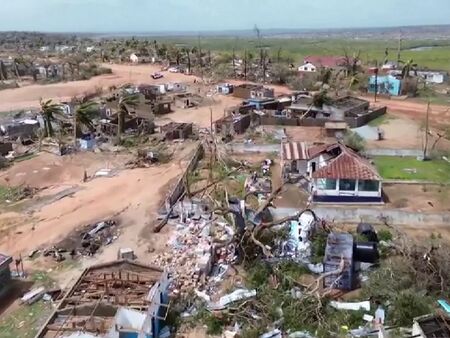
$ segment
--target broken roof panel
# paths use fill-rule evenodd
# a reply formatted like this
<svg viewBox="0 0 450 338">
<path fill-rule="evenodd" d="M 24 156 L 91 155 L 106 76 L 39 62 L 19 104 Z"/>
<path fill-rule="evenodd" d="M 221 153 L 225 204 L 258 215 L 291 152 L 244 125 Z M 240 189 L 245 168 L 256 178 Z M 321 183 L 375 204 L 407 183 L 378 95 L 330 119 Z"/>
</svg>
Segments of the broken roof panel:
<svg viewBox="0 0 450 338">
<path fill-rule="evenodd" d="M 2 267 L 9 265 L 12 261 L 12 257 L 0 253 L 0 268 L 4 268 Z"/>
<path fill-rule="evenodd" d="M 348 148 L 344 146 L 341 146 L 342 152 L 325 166 L 319 169 L 312 174 L 313 178 L 345 179 L 374 180 L 380 180 L 381 178 L 377 170 L 370 163 Z"/>
<path fill-rule="evenodd" d="M 436 315 L 426 315 L 415 319 L 415 321 L 419 326 L 422 332 L 422 337 L 431 338 L 450 338 L 450 318 L 444 314 L 438 314 Z"/>
<path fill-rule="evenodd" d="M 287 142 L 282 144 L 282 158 L 285 160 L 309 160 L 315 158 L 321 154 L 333 151 L 337 148 L 343 147 L 339 143 L 331 144 L 325 144 L 311 145 L 306 142 Z"/>
<path fill-rule="evenodd" d="M 288 160 L 305 160 L 309 159 L 308 152 L 308 147 L 306 143 L 304 142 L 291 142 L 287 143 L 283 143 L 282 146 L 282 155 L 283 159 Z"/>
<path fill-rule="evenodd" d="M 65 296 L 48 321 L 35 338 L 66 337 L 73 333 L 82 332 L 88 334 L 105 334 L 112 327 L 120 307 L 126 307 L 130 310 L 146 311 L 155 305 L 149 294 L 156 296 L 155 289 L 167 286 L 167 273 L 158 268 L 124 260 L 112 262 L 93 266 L 85 270 L 69 292 Z M 160 299 L 156 299 L 157 304 L 160 304 Z"/>
</svg>

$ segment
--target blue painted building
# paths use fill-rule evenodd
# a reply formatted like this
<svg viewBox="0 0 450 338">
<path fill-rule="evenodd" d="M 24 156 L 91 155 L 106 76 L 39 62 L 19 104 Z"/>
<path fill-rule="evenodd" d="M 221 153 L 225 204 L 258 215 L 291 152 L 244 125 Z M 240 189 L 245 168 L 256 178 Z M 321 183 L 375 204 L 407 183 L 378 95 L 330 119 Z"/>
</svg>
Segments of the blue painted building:
<svg viewBox="0 0 450 338">
<path fill-rule="evenodd" d="M 378 76 L 377 82 L 379 83 L 375 86 L 376 79 L 375 74 L 369 78 L 369 82 L 368 91 L 370 93 L 375 93 L 375 88 L 377 87 L 377 92 L 379 94 L 389 95 L 394 96 L 400 96 L 402 92 L 402 80 L 395 77 L 396 76 L 388 75 Z"/>
</svg>

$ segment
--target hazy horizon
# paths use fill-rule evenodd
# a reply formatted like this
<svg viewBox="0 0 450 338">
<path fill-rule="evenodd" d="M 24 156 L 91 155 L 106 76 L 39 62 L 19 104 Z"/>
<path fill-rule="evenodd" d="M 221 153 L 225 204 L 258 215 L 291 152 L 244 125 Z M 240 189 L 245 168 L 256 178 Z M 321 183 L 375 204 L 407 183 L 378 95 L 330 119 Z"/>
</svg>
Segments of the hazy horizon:
<svg viewBox="0 0 450 338">
<path fill-rule="evenodd" d="M 0 22 L 0 31 L 29 31 L 71 33 L 119 33 L 140 32 L 144 33 L 238 31 L 249 30 L 256 24 L 261 30 L 308 30 L 386 28 L 413 26 L 449 25 L 450 0 L 434 0 L 432 12 L 428 2 L 416 0 L 399 0 L 393 1 L 383 0 L 361 4 L 361 0 L 315 0 L 314 2 L 302 0 L 229 0 L 225 3 L 209 0 L 166 0 L 158 2 L 150 0 L 14 0 L 2 5 L 5 14 Z"/>
</svg>

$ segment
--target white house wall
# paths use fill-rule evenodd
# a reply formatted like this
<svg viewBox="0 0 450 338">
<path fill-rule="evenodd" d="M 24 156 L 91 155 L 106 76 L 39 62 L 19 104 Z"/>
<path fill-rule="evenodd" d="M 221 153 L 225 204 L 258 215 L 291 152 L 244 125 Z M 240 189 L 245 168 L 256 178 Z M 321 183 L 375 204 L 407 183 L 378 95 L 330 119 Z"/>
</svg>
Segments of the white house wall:
<svg viewBox="0 0 450 338">
<path fill-rule="evenodd" d="M 320 196 L 346 196 L 369 197 L 381 197 L 382 185 L 379 181 L 379 187 L 378 191 L 362 191 L 358 190 L 358 184 L 359 180 L 356 179 L 355 190 L 351 191 L 339 191 L 339 179 L 336 180 L 336 189 L 332 190 L 328 189 L 327 190 L 323 189 L 318 189 L 318 179 L 313 180 L 313 187 L 310 187 L 311 190 L 314 189 L 313 194 Z"/>
<path fill-rule="evenodd" d="M 303 65 L 298 67 L 298 71 L 301 72 L 315 72 L 317 71 L 317 67 L 310 63 L 307 63 Z"/>
</svg>

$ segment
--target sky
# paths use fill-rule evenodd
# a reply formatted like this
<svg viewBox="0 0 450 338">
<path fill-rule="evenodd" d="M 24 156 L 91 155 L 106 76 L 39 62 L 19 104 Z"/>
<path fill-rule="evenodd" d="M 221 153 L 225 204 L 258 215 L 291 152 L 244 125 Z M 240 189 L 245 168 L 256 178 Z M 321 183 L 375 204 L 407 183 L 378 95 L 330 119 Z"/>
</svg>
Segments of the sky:
<svg viewBox="0 0 450 338">
<path fill-rule="evenodd" d="M 450 0 L 379 0 L 375 1 L 363 0 L 1 0 L 1 14 L 0 31 L 8 30 L 58 32 L 131 32 L 198 31 L 252 29 L 256 23 L 261 29 L 280 28 L 293 28 L 306 29 L 372 27 L 450 24 Z"/>
</svg>

